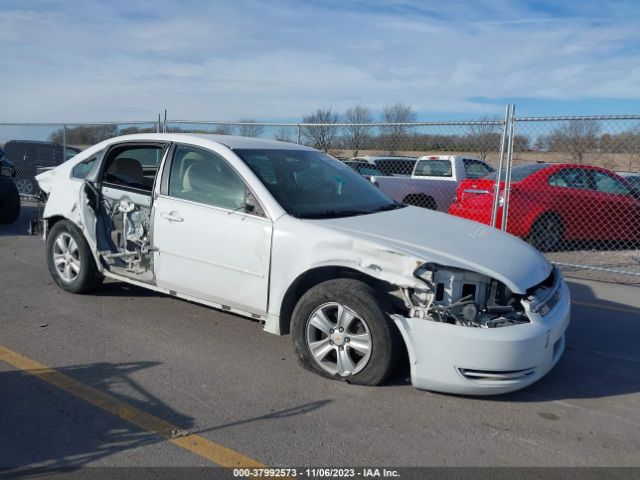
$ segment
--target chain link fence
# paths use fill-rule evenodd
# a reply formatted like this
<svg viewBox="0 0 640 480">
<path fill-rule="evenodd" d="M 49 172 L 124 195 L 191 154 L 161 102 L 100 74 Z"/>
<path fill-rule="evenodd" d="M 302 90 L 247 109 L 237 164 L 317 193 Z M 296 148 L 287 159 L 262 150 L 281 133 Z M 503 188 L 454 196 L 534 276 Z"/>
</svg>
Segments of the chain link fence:
<svg viewBox="0 0 640 480">
<path fill-rule="evenodd" d="M 615 279 L 622 275 L 640 281 L 640 166 L 640 116 L 594 116 L 588 117 L 515 117 L 515 136 L 523 140 L 514 144 L 510 194 L 509 194 L 507 231 L 523 237 L 545 252 L 549 259 L 574 274 L 590 277 Z"/>
<path fill-rule="evenodd" d="M 3 150 L 5 158 L 14 164 L 16 171 L 15 181 L 19 191 L 24 196 L 32 196 L 38 193 L 39 189 L 34 178 L 39 168 L 56 166 L 88 147 L 103 140 L 116 136 L 131 133 L 154 132 L 160 131 L 160 123 L 156 121 L 142 122 L 102 122 L 87 124 L 58 124 L 52 123 L 30 124 L 0 124 L 0 146 Z"/>
<path fill-rule="evenodd" d="M 570 274 L 617 281 L 640 281 L 640 116 L 556 117 L 517 117 L 512 110 L 504 116 L 457 122 L 369 123 L 329 123 L 325 124 L 230 122 L 200 122 L 181 120 L 118 123 L 66 124 L 0 124 L 0 144 L 17 168 L 20 191 L 24 194 L 34 193 L 37 187 L 33 179 L 37 167 L 59 164 L 80 150 L 107 138 L 128 133 L 157 132 L 206 133 L 264 138 L 308 145 L 327 152 L 368 178 L 395 200 L 425 208 L 434 209 L 501 228 L 533 244 Z"/>
</svg>

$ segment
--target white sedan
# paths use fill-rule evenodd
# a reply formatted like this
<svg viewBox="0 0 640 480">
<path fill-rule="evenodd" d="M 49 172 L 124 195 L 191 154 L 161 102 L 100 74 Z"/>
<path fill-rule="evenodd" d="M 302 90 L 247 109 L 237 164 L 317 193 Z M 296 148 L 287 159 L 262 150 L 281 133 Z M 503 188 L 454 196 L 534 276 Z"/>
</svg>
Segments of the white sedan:
<svg viewBox="0 0 640 480">
<path fill-rule="evenodd" d="M 275 334 L 292 333 L 294 350 L 306 368 L 321 375 L 363 385 L 379 385 L 392 371 L 406 348 L 414 387 L 461 394 L 498 394 L 522 388 L 543 377 L 561 357 L 570 314 L 569 293 L 560 273 L 536 250 L 515 237 L 476 223 L 437 212 L 396 203 L 349 167 L 312 148 L 288 143 L 229 136 L 172 134 L 140 134 L 113 138 L 91 147 L 60 166 L 36 177 L 49 199 L 44 212 L 48 268 L 58 285 L 69 292 L 84 293 L 96 288 L 105 276 L 263 321 L 265 331 Z"/>
</svg>

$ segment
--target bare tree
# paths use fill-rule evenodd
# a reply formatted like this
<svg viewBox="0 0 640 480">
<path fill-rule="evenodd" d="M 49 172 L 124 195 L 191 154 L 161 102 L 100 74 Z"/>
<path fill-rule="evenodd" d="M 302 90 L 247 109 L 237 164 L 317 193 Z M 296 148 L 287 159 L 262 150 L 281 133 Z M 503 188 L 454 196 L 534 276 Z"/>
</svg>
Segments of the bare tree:
<svg viewBox="0 0 640 480">
<path fill-rule="evenodd" d="M 215 134 L 224 135 L 233 135 L 234 133 L 234 128 L 232 125 L 228 124 L 216 124 L 213 129 L 211 133 Z"/>
<path fill-rule="evenodd" d="M 350 124 L 345 128 L 345 146 L 353 151 L 353 155 L 357 156 L 359 151 L 368 141 L 371 135 L 370 127 L 365 124 L 371 123 L 373 119 L 372 114 L 369 108 L 363 106 L 357 105 L 346 110 L 345 115 L 346 123 Z"/>
<path fill-rule="evenodd" d="M 478 119 L 481 123 L 469 125 L 467 137 L 469 142 L 469 149 L 474 152 L 478 152 L 479 157 L 484 161 L 487 157 L 489 152 L 497 152 L 500 147 L 500 119 L 496 116 L 485 116 Z"/>
<path fill-rule="evenodd" d="M 303 127 L 302 133 L 307 143 L 315 148 L 327 152 L 333 145 L 339 128 L 334 124 L 338 123 L 339 115 L 331 111 L 331 107 L 327 108 L 318 108 L 314 113 L 304 116 L 302 120 L 304 124 L 316 124 Z"/>
<path fill-rule="evenodd" d="M 274 133 L 274 139 L 279 141 L 288 142 L 294 142 L 294 135 L 293 128 L 295 127 L 280 126 Z"/>
<path fill-rule="evenodd" d="M 237 125 L 237 134 L 241 136 L 248 137 L 260 137 L 264 130 L 264 126 L 260 124 L 255 120 L 251 119 L 242 119 L 238 121 L 243 125 Z"/>
<path fill-rule="evenodd" d="M 66 144 L 79 145 L 93 145 L 102 141 L 116 136 L 120 134 L 118 130 L 118 125 L 114 124 L 101 124 L 97 125 L 81 125 L 73 127 L 67 127 L 66 132 L 62 128 L 51 133 L 49 137 L 52 142 L 61 143 L 66 140 Z"/>
<path fill-rule="evenodd" d="M 600 131 L 600 123 L 588 120 L 572 120 L 554 130 L 548 140 L 548 147 L 550 151 L 557 152 L 568 152 L 576 163 L 580 164 L 584 163 L 586 153 L 597 150 L 598 144 L 598 135 Z"/>
<path fill-rule="evenodd" d="M 382 131 L 386 139 L 386 144 L 391 155 L 400 148 L 399 147 L 402 142 L 407 140 L 409 129 L 408 125 L 400 125 L 404 123 L 411 123 L 416 121 L 416 113 L 411 106 L 400 103 L 386 105 L 383 109 L 382 116 L 382 121 L 391 125 L 382 127 Z"/>
</svg>

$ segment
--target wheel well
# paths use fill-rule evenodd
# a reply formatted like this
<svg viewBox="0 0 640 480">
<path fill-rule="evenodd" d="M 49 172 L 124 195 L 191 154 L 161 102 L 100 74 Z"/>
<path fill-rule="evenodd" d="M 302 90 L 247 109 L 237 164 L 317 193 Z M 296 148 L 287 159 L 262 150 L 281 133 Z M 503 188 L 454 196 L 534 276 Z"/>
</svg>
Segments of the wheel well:
<svg viewBox="0 0 640 480">
<path fill-rule="evenodd" d="M 384 295 L 390 295 L 390 284 L 367 275 L 357 270 L 345 267 L 335 266 L 329 266 L 325 267 L 320 267 L 309 270 L 300 275 L 289 287 L 284 295 L 280 310 L 279 322 L 280 326 L 280 333 L 284 335 L 290 333 L 290 325 L 293 311 L 299 299 L 311 288 L 325 281 L 340 278 L 348 278 L 361 280 L 379 292 Z"/>
<path fill-rule="evenodd" d="M 437 206 L 435 199 L 431 196 L 421 193 L 419 194 L 407 194 L 403 200 L 403 203 L 416 206 L 436 210 Z"/>
<path fill-rule="evenodd" d="M 62 220 L 66 220 L 65 216 L 57 215 L 55 216 L 49 217 L 45 219 L 47 225 L 46 230 L 47 234 L 56 223 Z"/>
</svg>

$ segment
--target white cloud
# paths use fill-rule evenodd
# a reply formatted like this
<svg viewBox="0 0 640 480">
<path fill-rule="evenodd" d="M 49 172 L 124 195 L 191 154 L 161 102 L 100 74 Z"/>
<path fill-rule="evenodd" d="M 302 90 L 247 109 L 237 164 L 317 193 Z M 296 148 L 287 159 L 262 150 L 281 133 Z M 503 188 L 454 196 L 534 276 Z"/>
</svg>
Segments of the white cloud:
<svg viewBox="0 0 640 480">
<path fill-rule="evenodd" d="M 0 9 L 0 44 L 4 67 L 0 85 L 4 93 L 0 121 L 68 121 L 149 118 L 166 106 L 174 117 L 205 119 L 233 119 L 243 117 L 269 119 L 297 118 L 321 105 L 340 110 L 358 102 L 379 110 L 386 103 L 402 101 L 423 112 L 492 113 L 503 108 L 468 100 L 474 98 L 533 97 L 567 99 L 594 97 L 638 98 L 640 74 L 629 66 L 638 65 L 638 56 L 632 47 L 637 37 L 635 25 L 622 21 L 595 26 L 591 20 L 536 17 L 510 4 L 469 2 L 466 9 L 453 3 L 428 9 L 419 2 L 398 0 L 381 9 L 364 2 L 341 8 L 341 4 L 234 2 L 215 2 L 204 7 L 153 2 L 133 10 L 126 2 L 105 3 L 81 2 L 53 9 L 45 2 L 40 10 Z"/>
</svg>

